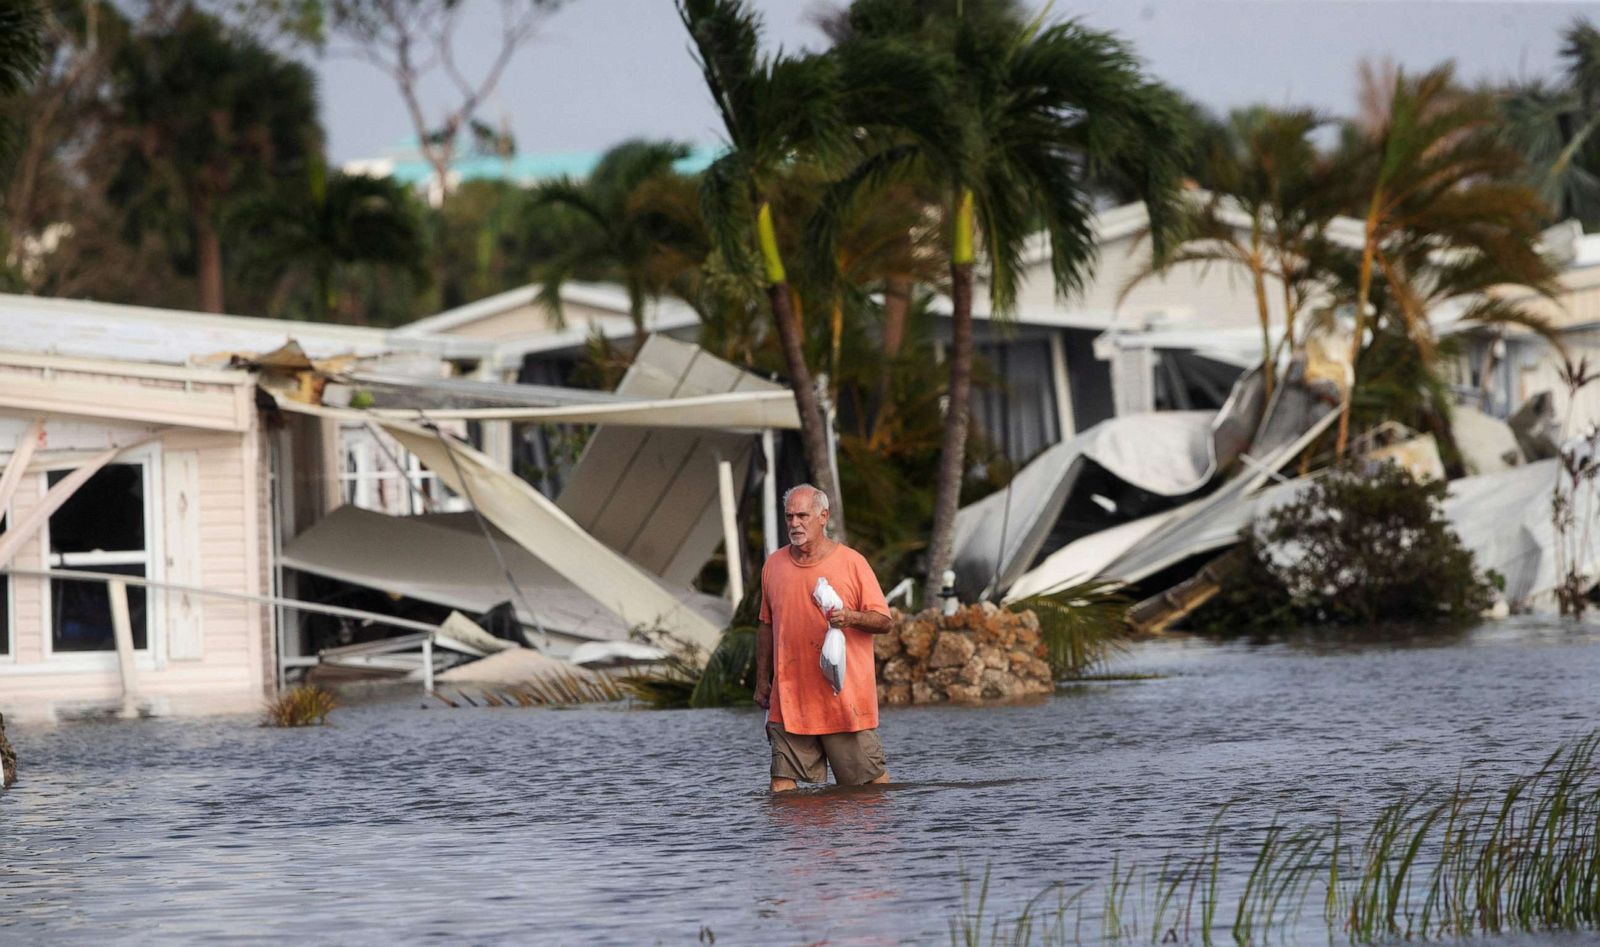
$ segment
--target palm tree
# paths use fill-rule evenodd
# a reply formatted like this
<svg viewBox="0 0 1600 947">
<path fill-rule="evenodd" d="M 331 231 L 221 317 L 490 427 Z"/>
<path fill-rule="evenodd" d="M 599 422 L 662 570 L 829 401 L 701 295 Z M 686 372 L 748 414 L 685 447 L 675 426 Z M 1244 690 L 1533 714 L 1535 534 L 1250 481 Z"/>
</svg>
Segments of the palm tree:
<svg viewBox="0 0 1600 947">
<path fill-rule="evenodd" d="M 44 65 L 45 51 L 43 38 L 45 22 L 44 13 L 35 0 L 0 0 L 0 100 L 19 95 L 30 86 Z M 9 109 L 0 113 L 0 178 L 9 178 L 17 128 Z"/>
<path fill-rule="evenodd" d="M 23 91 L 33 80 L 44 63 L 44 50 L 42 34 L 44 26 L 43 12 L 35 0 L 0 0 L 0 96 L 11 95 Z"/>
<path fill-rule="evenodd" d="M 702 196 L 706 224 L 726 264 L 741 272 L 751 267 L 750 237 L 753 233 L 760 273 L 800 415 L 802 444 L 813 481 L 835 500 L 833 520 L 842 536 L 844 505 L 833 476 L 826 424 L 805 354 L 802 329 L 779 244 L 772 204 L 774 183 L 799 157 L 828 157 L 844 148 L 848 133 L 839 108 L 839 77 L 834 60 L 819 56 L 760 55 L 760 19 L 743 0 L 676 0 L 679 16 L 690 36 L 701 71 L 722 122 L 729 149 L 703 173 Z"/>
<path fill-rule="evenodd" d="M 1157 247 L 1163 250 L 1175 217 L 1184 155 L 1185 130 L 1176 97 L 1143 76 L 1131 51 L 1112 36 L 1069 23 L 1048 27 L 1021 24 L 1007 15 L 960 17 L 952 20 L 910 0 L 874 0 L 851 19 L 858 32 L 871 35 L 865 27 L 917 32 L 931 57 L 945 65 L 953 76 L 948 107 L 963 131 L 960 152 L 920 156 L 940 186 L 947 239 L 952 321 L 948 399 L 923 601 L 935 601 L 948 564 L 966 454 L 973 351 L 974 268 L 980 244 L 987 264 L 990 311 L 1001 317 L 1014 306 L 1024 244 L 1040 223 L 1050 243 L 1052 275 L 1057 293 L 1068 294 L 1080 289 L 1092 266 L 1094 251 L 1088 183 L 1099 170 L 1116 165 L 1148 204 Z"/>
<path fill-rule="evenodd" d="M 536 187 L 532 195 L 533 208 L 562 207 L 576 216 L 579 225 L 564 246 L 540 265 L 541 300 L 562 320 L 561 288 L 568 280 L 585 273 L 618 279 L 627 290 L 630 312 L 637 334 L 644 335 L 646 302 L 668 291 L 679 274 L 675 271 L 694 262 L 683 258 L 679 266 L 664 265 L 672 254 L 664 244 L 660 215 L 653 199 L 661 193 L 661 179 L 676 176 L 672 165 L 689 155 L 689 148 L 681 143 L 632 140 L 613 147 L 601 159 L 587 179 L 580 182 L 565 177 Z"/>
<path fill-rule="evenodd" d="M 310 281 L 310 316 L 324 321 L 337 314 L 336 278 L 347 267 L 366 265 L 406 272 L 421 280 L 425 274 L 423 229 L 411 192 L 391 179 L 328 171 L 324 162 L 315 159 L 295 187 L 262 195 L 247 202 L 232 222 L 251 235 L 244 243 L 244 269 L 262 272 L 279 284 L 298 275 Z"/>
<path fill-rule="evenodd" d="M 199 308 L 211 312 L 224 311 L 223 223 L 242 198 L 284 174 L 304 174 L 305 162 L 321 148 L 311 71 L 251 40 L 230 36 L 216 18 L 188 9 L 169 32 L 138 37 L 123 50 L 116 63 L 113 123 L 118 129 L 122 159 L 109 187 L 115 200 L 130 209 L 130 227 L 154 226 L 166 230 L 172 243 L 191 257 L 199 279 Z"/>
<path fill-rule="evenodd" d="M 1358 183 L 1364 221 L 1360 262 L 1355 277 L 1355 323 L 1349 361 L 1359 369 L 1375 277 L 1383 279 L 1392 312 L 1427 363 L 1432 361 L 1433 334 L 1428 319 L 1429 307 L 1444 297 L 1472 296 L 1497 282 L 1523 285 L 1553 293 L 1554 273 L 1537 250 L 1542 204 L 1534 191 L 1516 181 L 1524 167 L 1521 156 L 1498 134 L 1499 112 L 1488 94 L 1465 91 L 1455 84 L 1452 66 L 1446 64 L 1414 78 L 1398 70 L 1392 80 L 1376 80 L 1367 71 L 1368 101 L 1376 106 L 1350 134 L 1339 174 Z M 1468 315 L 1481 321 L 1540 323 L 1489 298 L 1471 308 Z M 1352 390 L 1344 392 L 1335 450 L 1342 457 L 1348 442 Z"/>
<path fill-rule="evenodd" d="M 758 266 L 801 418 L 805 457 L 817 484 L 840 501 L 828 447 L 828 431 L 806 359 L 803 327 L 780 242 L 780 230 L 798 231 L 805 221 L 779 221 L 775 199 L 784 180 L 793 176 L 826 176 L 841 167 L 873 168 L 893 164 L 873 154 L 888 128 L 918 141 L 950 143 L 947 115 L 930 106 L 945 82 L 926 56 L 897 38 L 870 42 L 871 55 L 776 56 L 765 60 L 759 56 L 759 21 L 742 0 L 678 0 L 679 13 L 694 42 L 700 66 L 727 133 L 729 150 L 705 171 L 702 188 L 705 221 L 723 265 L 742 272 Z M 831 519 L 844 533 L 842 501 Z M 752 233 L 757 253 L 749 251 Z"/>
<path fill-rule="evenodd" d="M 1507 140 L 1523 154 L 1528 164 L 1527 182 L 1538 190 L 1556 219 L 1576 218 L 1588 232 L 1600 228 L 1600 142 L 1595 133 L 1600 127 L 1600 31 L 1585 20 L 1575 20 L 1565 33 L 1562 56 L 1566 64 L 1564 82 L 1534 81 L 1511 87 L 1502 102 Z"/>
<path fill-rule="evenodd" d="M 1185 242 L 1168 256 L 1152 257 L 1151 264 L 1132 276 L 1122 290 L 1123 299 L 1141 282 L 1180 264 L 1207 266 L 1218 263 L 1242 268 L 1250 277 L 1262 338 L 1262 362 L 1265 393 L 1269 399 L 1275 386 L 1275 368 L 1281 348 L 1294 346 L 1295 321 L 1318 286 L 1320 274 L 1313 265 L 1314 251 L 1336 210 L 1336 188 L 1311 137 L 1322 122 L 1313 112 L 1302 110 L 1280 112 L 1257 108 L 1232 112 L 1220 135 L 1212 137 L 1199 161 L 1198 173 L 1210 192 L 1186 202 L 1180 225 Z M 1285 323 L 1278 347 L 1272 344 L 1269 281 L 1278 283 Z"/>
</svg>

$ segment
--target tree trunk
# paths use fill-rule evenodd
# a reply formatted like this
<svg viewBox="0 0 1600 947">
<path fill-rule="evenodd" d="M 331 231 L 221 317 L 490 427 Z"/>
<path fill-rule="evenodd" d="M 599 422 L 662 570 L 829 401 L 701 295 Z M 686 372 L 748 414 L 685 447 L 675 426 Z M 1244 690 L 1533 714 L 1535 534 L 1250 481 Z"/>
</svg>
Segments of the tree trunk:
<svg viewBox="0 0 1600 947">
<path fill-rule="evenodd" d="M 943 573 L 951 567 L 953 535 L 965 462 L 973 352 L 972 321 L 973 263 L 951 263 L 952 301 L 952 342 L 949 354 L 950 382 L 928 558 L 929 568 L 925 582 L 923 603 L 925 607 L 938 604 Z"/>
<path fill-rule="evenodd" d="M 834 525 L 834 536 L 842 541 L 845 535 L 844 502 L 833 477 L 826 424 L 817 395 L 813 379 L 805 359 L 801 329 L 794 312 L 787 282 L 768 285 L 767 291 L 788 373 L 800 417 L 802 443 L 813 483 L 828 494 L 831 504 L 830 522 Z"/>
<path fill-rule="evenodd" d="M 1365 324 L 1366 309 L 1369 303 L 1378 214 L 1380 206 L 1381 192 L 1375 192 L 1370 203 L 1364 231 L 1364 245 L 1358 279 L 1358 290 L 1354 329 L 1350 350 L 1350 381 L 1345 391 L 1339 419 L 1335 450 L 1336 459 L 1343 460 L 1348 443 L 1350 415 L 1357 378 L 1357 370 Z"/>
<path fill-rule="evenodd" d="M 1275 387 L 1275 353 L 1270 341 L 1270 311 L 1263 263 L 1261 257 L 1259 224 L 1255 224 L 1252 234 L 1252 240 L 1250 266 L 1263 343 L 1263 362 L 1264 398 L 1269 403 Z"/>
<path fill-rule="evenodd" d="M 890 394 L 891 373 L 888 369 L 898 356 L 904 341 L 913 283 L 909 276 L 897 275 L 888 278 L 885 285 L 881 353 L 885 370 L 880 373 L 875 390 L 872 411 L 872 428 L 870 442 L 875 448 L 881 446 L 881 438 L 885 436 L 887 423 L 892 417 Z"/>
<path fill-rule="evenodd" d="M 211 202 L 207 199 L 197 200 L 194 219 L 197 259 L 199 307 L 202 312 L 224 313 L 223 270 L 220 237 L 211 215 Z"/>
</svg>

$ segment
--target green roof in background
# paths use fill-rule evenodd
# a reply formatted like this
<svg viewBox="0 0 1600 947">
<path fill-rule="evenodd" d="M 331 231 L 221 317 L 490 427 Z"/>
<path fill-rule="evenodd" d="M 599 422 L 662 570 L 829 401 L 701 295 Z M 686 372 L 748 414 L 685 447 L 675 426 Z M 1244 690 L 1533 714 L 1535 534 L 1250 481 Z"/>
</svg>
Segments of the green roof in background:
<svg viewBox="0 0 1600 947">
<path fill-rule="evenodd" d="M 564 176 L 581 179 L 588 176 L 603 155 L 604 151 L 579 151 L 515 155 L 508 158 L 480 155 L 468 155 L 457 159 L 452 166 L 462 181 L 483 180 L 500 180 L 528 183 Z M 406 184 L 419 186 L 432 176 L 432 167 L 411 148 L 406 148 L 381 159 L 392 162 L 391 178 Z M 704 170 L 723 150 L 718 146 L 696 146 L 687 157 L 675 163 L 674 168 L 681 173 L 690 174 Z"/>
</svg>

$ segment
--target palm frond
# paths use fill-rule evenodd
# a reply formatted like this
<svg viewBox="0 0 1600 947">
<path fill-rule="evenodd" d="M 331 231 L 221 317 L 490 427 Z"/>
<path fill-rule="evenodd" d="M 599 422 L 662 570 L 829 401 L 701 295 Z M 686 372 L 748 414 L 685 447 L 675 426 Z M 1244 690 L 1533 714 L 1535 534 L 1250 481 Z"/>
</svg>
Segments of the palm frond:
<svg viewBox="0 0 1600 947">
<path fill-rule="evenodd" d="M 1055 678 L 1080 676 L 1102 666 L 1112 658 L 1126 652 L 1130 645 L 1125 615 L 1132 602 L 1121 592 L 1118 583 L 1089 580 L 1075 583 L 1010 603 L 1006 606 L 1013 611 L 1033 611 L 1038 618 L 1048 660 Z"/>
<path fill-rule="evenodd" d="M 701 673 L 688 700 L 688 707 L 699 708 L 748 705 L 753 696 L 757 633 L 754 626 L 735 626 L 726 630 Z"/>
</svg>

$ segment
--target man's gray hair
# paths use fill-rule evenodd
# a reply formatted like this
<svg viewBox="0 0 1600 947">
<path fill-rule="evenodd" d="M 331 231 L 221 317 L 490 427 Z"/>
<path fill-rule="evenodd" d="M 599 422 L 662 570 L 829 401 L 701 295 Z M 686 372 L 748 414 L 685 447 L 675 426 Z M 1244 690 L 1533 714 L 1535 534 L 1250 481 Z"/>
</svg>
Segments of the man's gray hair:
<svg viewBox="0 0 1600 947">
<path fill-rule="evenodd" d="M 785 491 L 783 495 L 783 504 L 786 510 L 790 497 L 799 491 L 806 490 L 812 491 L 813 496 L 812 505 L 814 512 L 827 512 L 830 508 L 828 494 L 817 487 L 808 483 L 801 483 Z"/>
</svg>

